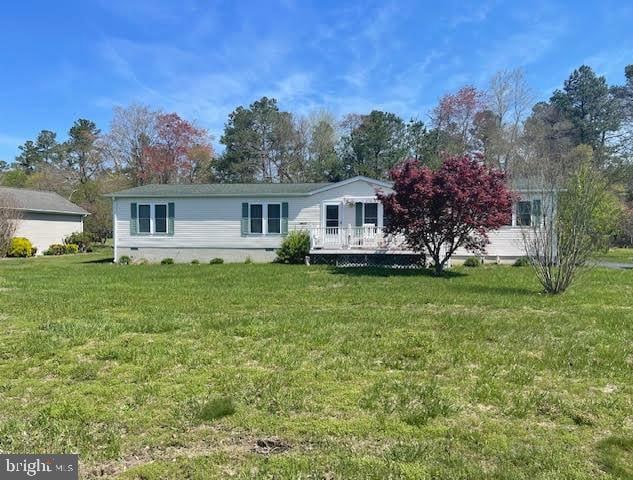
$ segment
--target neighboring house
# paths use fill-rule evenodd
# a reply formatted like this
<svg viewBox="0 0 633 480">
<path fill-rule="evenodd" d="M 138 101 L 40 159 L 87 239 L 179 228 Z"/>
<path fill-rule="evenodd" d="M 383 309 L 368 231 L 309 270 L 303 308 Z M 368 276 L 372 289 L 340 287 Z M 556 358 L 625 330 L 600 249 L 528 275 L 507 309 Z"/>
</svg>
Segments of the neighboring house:
<svg viewBox="0 0 633 480">
<path fill-rule="evenodd" d="M 115 262 L 122 256 L 153 261 L 170 258 L 182 263 L 194 260 L 206 261 L 217 256 L 227 261 L 243 261 L 248 258 L 257 261 L 272 261 L 287 231 L 303 229 L 311 232 L 311 256 L 340 255 L 399 255 L 412 253 L 383 236 L 383 227 L 388 220 L 384 218 L 382 204 L 377 201 L 376 191 L 391 192 L 390 183 L 364 177 L 356 177 L 336 183 L 258 184 L 146 185 L 110 194 L 113 200 L 114 242 Z M 523 255 L 521 225 L 530 224 L 538 213 L 538 204 L 525 195 L 513 210 L 512 223 L 490 234 L 492 243 L 488 247 L 488 256 L 493 259 L 512 260 Z M 457 256 L 469 256 L 468 252 L 459 250 Z"/>
<path fill-rule="evenodd" d="M 18 221 L 15 236 L 28 238 L 37 249 L 38 254 L 42 254 L 50 245 L 63 243 L 64 238 L 75 232 L 83 232 L 83 220 L 90 213 L 54 192 L 22 189 L 16 188 L 0 187 L 0 198 L 7 198 L 12 208 L 19 212 Z"/>
</svg>

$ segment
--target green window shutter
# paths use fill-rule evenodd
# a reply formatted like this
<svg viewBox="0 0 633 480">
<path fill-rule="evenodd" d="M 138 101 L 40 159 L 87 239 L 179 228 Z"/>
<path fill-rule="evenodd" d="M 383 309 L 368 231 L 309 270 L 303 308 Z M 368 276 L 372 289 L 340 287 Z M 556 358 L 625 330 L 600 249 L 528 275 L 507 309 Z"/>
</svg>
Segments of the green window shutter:
<svg viewBox="0 0 633 480">
<path fill-rule="evenodd" d="M 288 233 L 288 202 L 282 202 L 281 209 L 281 234 L 283 235 L 287 235 Z"/>
<path fill-rule="evenodd" d="M 532 215 L 534 220 L 534 224 L 540 224 L 541 220 L 542 212 L 542 204 L 540 199 L 536 199 L 532 201 Z"/>
<path fill-rule="evenodd" d="M 249 212 L 249 204 L 245 202 L 242 205 L 241 227 L 241 235 L 243 236 L 247 235 L 249 230 L 248 226 Z"/>
<path fill-rule="evenodd" d="M 138 227 L 137 222 L 137 215 L 138 211 L 137 207 L 137 203 L 131 203 L 130 227 L 130 235 L 136 235 L 138 230 L 137 227 Z"/>
<path fill-rule="evenodd" d="M 175 203 L 171 202 L 169 203 L 168 204 L 168 235 L 174 236 L 175 212 Z"/>
<path fill-rule="evenodd" d="M 360 202 L 356 202 L 355 207 L 355 221 L 356 227 L 362 227 L 363 223 L 363 204 Z"/>
</svg>

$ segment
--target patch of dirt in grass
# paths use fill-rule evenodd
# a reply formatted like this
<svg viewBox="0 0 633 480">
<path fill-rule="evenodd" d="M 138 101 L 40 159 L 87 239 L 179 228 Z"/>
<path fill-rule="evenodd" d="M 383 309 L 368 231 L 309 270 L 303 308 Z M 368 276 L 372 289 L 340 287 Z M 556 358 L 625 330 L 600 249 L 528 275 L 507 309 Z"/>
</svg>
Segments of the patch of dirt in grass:
<svg viewBox="0 0 633 480">
<path fill-rule="evenodd" d="M 279 454 L 292 448 L 290 444 L 278 438 L 256 438 L 252 435 L 241 432 L 228 432 L 213 428 L 212 432 L 220 434 L 210 438 L 199 440 L 187 445 L 162 446 L 153 448 L 147 447 L 139 451 L 127 454 L 121 458 L 102 463 L 86 465 L 83 469 L 85 479 L 100 479 L 113 478 L 130 469 L 157 461 L 163 462 L 168 461 L 174 461 L 179 458 L 192 458 L 209 455 L 220 452 L 224 452 L 234 455 L 244 455 L 252 452 L 264 455 Z"/>
<path fill-rule="evenodd" d="M 266 438 L 256 440 L 256 444 L 252 451 L 259 454 L 266 455 L 282 453 L 292 448 L 289 444 L 277 438 Z"/>
</svg>

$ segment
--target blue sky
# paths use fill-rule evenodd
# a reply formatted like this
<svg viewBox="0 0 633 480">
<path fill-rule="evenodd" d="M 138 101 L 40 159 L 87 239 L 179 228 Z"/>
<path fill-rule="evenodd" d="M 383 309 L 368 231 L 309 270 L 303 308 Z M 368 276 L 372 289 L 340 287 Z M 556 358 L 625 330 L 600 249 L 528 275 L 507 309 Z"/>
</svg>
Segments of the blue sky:
<svg viewBox="0 0 633 480">
<path fill-rule="evenodd" d="M 337 115 L 381 109 L 424 120 L 440 95 L 468 83 L 483 87 L 492 73 L 501 68 L 523 67 L 538 99 L 547 98 L 577 66 L 587 63 L 613 83 L 622 83 L 624 64 L 633 63 L 633 6 L 630 2 L 556 1 L 403 2 L 282 1 L 278 2 L 219 2 L 184 0 L 101 0 L 60 2 L 5 2 L 0 20 L 0 69 L 0 159 L 12 161 L 18 145 L 45 129 L 56 130 L 62 139 L 75 118 L 92 118 L 103 130 L 107 130 L 113 106 L 138 102 L 177 112 L 209 129 L 218 141 L 227 113 L 264 95 L 277 97 L 282 108 L 304 114 L 324 108 Z"/>
</svg>

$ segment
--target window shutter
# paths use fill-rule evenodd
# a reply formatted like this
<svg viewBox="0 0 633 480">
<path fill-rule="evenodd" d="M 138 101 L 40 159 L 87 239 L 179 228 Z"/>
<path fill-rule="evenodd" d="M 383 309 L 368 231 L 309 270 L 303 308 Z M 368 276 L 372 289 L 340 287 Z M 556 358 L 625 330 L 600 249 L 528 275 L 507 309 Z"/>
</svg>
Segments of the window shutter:
<svg viewBox="0 0 633 480">
<path fill-rule="evenodd" d="M 174 236 L 175 212 L 175 203 L 171 202 L 169 203 L 168 204 L 168 235 Z"/>
<path fill-rule="evenodd" d="M 249 208 L 249 204 L 245 202 L 242 205 L 241 229 L 241 235 L 243 236 L 247 235 L 249 230 L 248 228 Z"/>
<path fill-rule="evenodd" d="M 130 227 L 130 235 L 136 235 L 137 233 L 137 215 L 138 211 L 137 207 L 137 203 L 133 202 L 135 203 L 131 203 Z"/>
<path fill-rule="evenodd" d="M 532 203 L 532 214 L 534 219 L 534 223 L 537 225 L 541 223 L 542 209 L 541 200 L 539 199 L 535 199 Z"/>
<path fill-rule="evenodd" d="M 363 204 L 360 202 L 356 202 L 355 207 L 355 221 L 356 227 L 362 227 L 363 225 Z"/>
<path fill-rule="evenodd" d="M 288 233 L 288 202 L 282 202 L 281 209 L 281 234 L 283 235 L 287 235 Z"/>
</svg>

